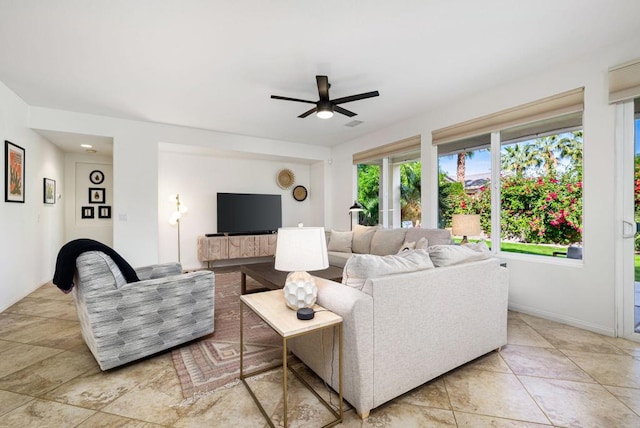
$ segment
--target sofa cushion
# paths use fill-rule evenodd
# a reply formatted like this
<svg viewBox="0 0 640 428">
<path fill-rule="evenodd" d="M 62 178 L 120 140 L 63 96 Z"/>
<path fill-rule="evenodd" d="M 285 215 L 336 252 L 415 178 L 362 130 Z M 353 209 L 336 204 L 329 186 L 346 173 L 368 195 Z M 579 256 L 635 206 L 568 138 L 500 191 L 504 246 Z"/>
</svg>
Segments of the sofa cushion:
<svg viewBox="0 0 640 428">
<path fill-rule="evenodd" d="M 329 265 L 341 268 L 343 268 L 348 260 L 352 255 L 352 253 L 329 251 L 327 251 L 328 257 Z"/>
<path fill-rule="evenodd" d="M 421 249 L 428 250 L 429 243 L 426 237 L 421 237 L 416 243 L 415 249 Z"/>
<path fill-rule="evenodd" d="M 401 273 L 412 272 L 421 270 L 430 269 L 434 267 L 426 250 L 409 250 L 399 254 L 380 256 L 365 254 L 355 254 L 351 256 L 344 267 L 342 283 L 348 286 L 362 290 L 367 279 Z"/>
<path fill-rule="evenodd" d="M 469 262 L 487 259 L 492 255 L 489 252 L 477 251 L 467 246 L 451 245 L 435 245 L 429 247 L 428 252 L 433 263 L 436 267 L 449 266 Z"/>
<path fill-rule="evenodd" d="M 371 249 L 370 254 L 377 255 L 387 255 L 396 254 L 405 240 L 406 229 L 380 229 L 375 232 L 371 242 Z"/>
<path fill-rule="evenodd" d="M 375 233 L 379 228 L 379 226 L 367 226 L 355 225 L 353 229 L 353 235 L 351 247 L 353 253 L 369 254 L 371 249 L 371 241 Z"/>
<path fill-rule="evenodd" d="M 409 242 L 405 241 L 401 246 L 398 252 L 399 253 L 401 253 L 407 251 L 414 250 L 416 247 L 416 242 Z"/>
<path fill-rule="evenodd" d="M 342 231 L 331 230 L 331 235 L 329 241 L 327 250 L 347 253 L 351 253 L 351 249 L 352 237 L 353 233 L 349 231 L 344 232 Z"/>
<path fill-rule="evenodd" d="M 413 228 L 408 228 L 406 234 L 406 241 L 413 241 L 418 242 L 423 236 L 427 239 L 430 245 L 445 245 L 454 243 L 452 242 L 450 231 L 445 229 L 435 229 Z"/>
</svg>

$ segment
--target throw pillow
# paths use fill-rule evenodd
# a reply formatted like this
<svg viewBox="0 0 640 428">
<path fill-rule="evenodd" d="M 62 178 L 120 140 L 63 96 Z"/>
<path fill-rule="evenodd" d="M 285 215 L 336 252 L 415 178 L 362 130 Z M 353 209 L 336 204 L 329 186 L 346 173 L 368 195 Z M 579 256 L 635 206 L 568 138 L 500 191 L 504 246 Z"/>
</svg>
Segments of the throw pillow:
<svg viewBox="0 0 640 428">
<path fill-rule="evenodd" d="M 348 286 L 362 290 L 366 280 L 370 278 L 375 278 L 400 273 L 412 272 L 421 270 L 430 269 L 434 267 L 426 250 L 410 250 L 400 254 L 381 256 L 366 254 L 354 254 L 347 262 L 343 271 L 343 278 L 342 283 Z"/>
<path fill-rule="evenodd" d="M 429 245 L 429 243 L 426 237 L 421 237 L 416 243 L 415 249 L 422 249 L 427 250 Z"/>
<path fill-rule="evenodd" d="M 491 252 L 487 245 L 485 241 L 478 241 L 480 242 L 462 244 L 463 246 L 471 249 L 478 252 L 485 253 L 491 256 Z"/>
<path fill-rule="evenodd" d="M 379 255 L 389 255 L 396 254 L 405 240 L 406 229 L 380 229 L 375 232 L 371 242 L 371 249 L 370 254 Z"/>
<path fill-rule="evenodd" d="M 353 233 L 349 231 L 345 232 L 341 231 L 331 230 L 331 234 L 329 242 L 327 249 L 329 251 L 333 251 L 347 253 L 352 253 L 351 249 L 352 237 Z"/>
<path fill-rule="evenodd" d="M 369 254 L 371 247 L 371 241 L 375 233 L 379 228 L 379 226 L 367 226 L 355 225 L 353 229 L 352 250 L 354 253 Z"/>
<path fill-rule="evenodd" d="M 437 267 L 449 266 L 469 262 L 487 259 L 491 256 L 490 254 L 475 250 L 466 246 L 450 245 L 435 245 L 429 247 L 428 252 L 434 265 Z"/>
<path fill-rule="evenodd" d="M 405 242 L 401 247 L 398 252 L 399 253 L 406 252 L 404 251 L 414 250 L 416 246 L 416 242 Z"/>
</svg>

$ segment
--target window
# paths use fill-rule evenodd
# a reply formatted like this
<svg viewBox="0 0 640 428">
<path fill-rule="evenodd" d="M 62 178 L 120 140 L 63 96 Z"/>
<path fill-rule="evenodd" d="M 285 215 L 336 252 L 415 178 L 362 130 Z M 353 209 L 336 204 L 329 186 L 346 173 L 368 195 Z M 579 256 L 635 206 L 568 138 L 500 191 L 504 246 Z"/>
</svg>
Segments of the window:
<svg viewBox="0 0 640 428">
<path fill-rule="evenodd" d="M 434 142 L 438 147 L 439 185 L 439 227 L 451 227 L 451 214 L 480 214 L 482 235 L 474 238 L 489 240 L 492 247 L 502 251 L 564 257 L 569 245 L 582 246 L 582 88 L 475 120 L 434 132 Z M 492 131 L 482 133 L 487 128 Z"/>
<path fill-rule="evenodd" d="M 370 225 L 382 224 L 386 227 L 410 227 L 419 225 L 421 218 L 421 174 L 420 151 L 420 137 L 417 136 L 362 152 L 354 154 L 353 161 L 357 168 L 358 200 L 362 205 L 364 210 L 359 216 L 358 220 L 359 224 Z"/>
</svg>

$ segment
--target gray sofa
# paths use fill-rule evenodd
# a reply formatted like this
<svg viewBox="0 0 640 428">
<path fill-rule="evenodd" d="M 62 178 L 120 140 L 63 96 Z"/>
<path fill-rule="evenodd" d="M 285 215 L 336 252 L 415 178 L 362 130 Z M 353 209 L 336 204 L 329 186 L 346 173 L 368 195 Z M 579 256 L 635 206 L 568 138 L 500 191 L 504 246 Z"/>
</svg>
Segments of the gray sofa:
<svg viewBox="0 0 640 428">
<path fill-rule="evenodd" d="M 327 233 L 329 265 L 343 267 L 352 254 L 364 254 L 385 255 L 396 254 L 405 243 L 412 243 L 417 244 L 421 238 L 426 238 L 426 245 L 433 245 L 452 244 L 451 236 L 449 230 L 439 229 L 407 228 L 393 229 L 385 229 L 378 226 L 362 226 L 356 225 L 352 232 L 340 232 L 332 231 Z"/>
<path fill-rule="evenodd" d="M 99 251 L 87 251 L 76 258 L 76 272 L 73 293 L 83 338 L 103 371 L 164 350 L 213 332 L 214 328 L 214 274 L 210 272 L 196 272 L 183 274 L 180 263 L 170 263 L 137 268 L 136 273 L 140 281 L 127 283 L 118 267 L 108 255 Z"/>
<path fill-rule="evenodd" d="M 362 290 L 316 277 L 319 304 L 343 317 L 344 397 L 363 419 L 369 415 L 370 410 L 457 367 L 506 344 L 507 338 L 508 273 L 498 259 L 492 257 L 484 260 L 366 279 Z M 337 341 L 330 331 L 301 336 L 290 341 L 290 348 L 302 361 L 336 390 L 338 386 L 338 358 Z"/>
</svg>

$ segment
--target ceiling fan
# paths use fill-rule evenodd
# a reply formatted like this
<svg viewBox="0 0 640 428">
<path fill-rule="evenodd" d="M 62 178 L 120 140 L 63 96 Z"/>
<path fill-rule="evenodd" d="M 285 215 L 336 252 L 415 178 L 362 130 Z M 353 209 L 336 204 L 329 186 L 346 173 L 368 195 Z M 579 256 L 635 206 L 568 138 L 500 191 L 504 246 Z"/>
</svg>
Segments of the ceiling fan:
<svg viewBox="0 0 640 428">
<path fill-rule="evenodd" d="M 356 113 L 343 108 L 338 105 L 368 98 L 379 96 L 379 92 L 375 91 L 349 96 L 331 100 L 329 97 L 329 89 L 331 85 L 328 81 L 328 76 L 317 75 L 316 78 L 319 96 L 319 101 L 312 101 L 274 95 L 270 95 L 272 99 L 276 99 L 315 104 L 315 107 L 305 112 L 297 117 L 304 118 L 315 112 L 319 118 L 327 119 L 333 116 L 334 111 L 352 118 Z"/>
</svg>

